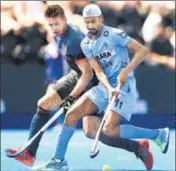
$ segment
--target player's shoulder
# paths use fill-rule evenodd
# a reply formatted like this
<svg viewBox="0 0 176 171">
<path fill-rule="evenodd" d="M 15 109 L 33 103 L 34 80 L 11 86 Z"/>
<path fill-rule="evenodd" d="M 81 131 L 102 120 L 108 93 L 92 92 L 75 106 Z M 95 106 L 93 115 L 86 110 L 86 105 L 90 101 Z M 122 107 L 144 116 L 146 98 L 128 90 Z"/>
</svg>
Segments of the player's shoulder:
<svg viewBox="0 0 176 171">
<path fill-rule="evenodd" d="M 107 31 L 111 34 L 113 35 L 114 34 L 125 33 L 123 30 L 118 28 L 112 27 L 105 25 L 104 28 L 104 32 Z"/>
<path fill-rule="evenodd" d="M 108 25 L 109 31 L 111 36 L 114 40 L 120 38 L 118 39 L 124 38 L 122 39 L 129 37 L 128 35 L 124 30 L 117 28 L 109 27 Z"/>
<path fill-rule="evenodd" d="M 79 27 L 71 24 L 68 25 L 70 31 L 69 31 L 71 36 L 77 38 L 81 38 L 82 40 L 85 36 L 85 34 L 81 31 Z"/>
</svg>

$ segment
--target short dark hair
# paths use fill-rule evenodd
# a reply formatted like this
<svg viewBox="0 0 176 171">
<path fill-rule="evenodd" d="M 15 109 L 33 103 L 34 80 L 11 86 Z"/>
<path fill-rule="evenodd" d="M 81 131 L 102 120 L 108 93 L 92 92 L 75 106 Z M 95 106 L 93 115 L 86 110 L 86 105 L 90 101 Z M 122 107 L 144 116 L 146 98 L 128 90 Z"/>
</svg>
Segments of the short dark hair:
<svg viewBox="0 0 176 171">
<path fill-rule="evenodd" d="M 59 5 L 52 5 L 48 6 L 45 12 L 45 17 L 51 18 L 56 17 L 65 17 L 65 14 L 63 8 Z"/>
</svg>

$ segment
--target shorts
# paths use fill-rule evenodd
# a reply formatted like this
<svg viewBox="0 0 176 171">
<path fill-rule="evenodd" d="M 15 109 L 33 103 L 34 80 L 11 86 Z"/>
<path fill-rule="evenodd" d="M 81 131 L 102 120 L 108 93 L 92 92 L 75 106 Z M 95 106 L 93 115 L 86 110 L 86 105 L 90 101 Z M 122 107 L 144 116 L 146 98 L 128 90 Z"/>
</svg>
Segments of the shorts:
<svg viewBox="0 0 176 171">
<path fill-rule="evenodd" d="M 112 110 L 119 114 L 128 121 L 130 120 L 132 114 L 132 110 L 134 107 L 136 100 L 136 93 L 135 95 L 136 84 L 135 80 L 132 76 L 132 78 L 129 78 L 123 86 L 124 87 L 120 90 L 120 94 L 119 97 L 114 103 L 111 109 Z M 86 93 L 87 97 L 98 107 L 99 111 L 99 113 L 101 113 L 106 110 L 107 106 L 108 106 L 109 96 L 108 92 L 104 86 L 100 83 L 100 84 L 94 87 L 87 92 Z"/>
<path fill-rule="evenodd" d="M 71 70 L 68 74 L 64 76 L 60 79 L 54 84 L 53 83 L 52 87 L 58 94 L 61 98 L 61 99 L 65 99 L 72 91 L 77 83 L 78 80 L 80 76 L 81 75 L 76 72 L 77 71 Z M 86 88 L 84 92 L 82 92 L 83 94 L 86 90 L 87 91 L 98 84 L 98 80 L 94 77 L 89 83 Z"/>
</svg>

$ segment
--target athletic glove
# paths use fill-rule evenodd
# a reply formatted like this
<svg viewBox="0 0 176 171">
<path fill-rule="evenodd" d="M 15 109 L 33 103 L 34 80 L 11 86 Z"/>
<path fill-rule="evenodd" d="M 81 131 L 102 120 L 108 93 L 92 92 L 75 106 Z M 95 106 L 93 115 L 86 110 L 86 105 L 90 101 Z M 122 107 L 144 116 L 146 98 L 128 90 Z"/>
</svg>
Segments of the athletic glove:
<svg viewBox="0 0 176 171">
<path fill-rule="evenodd" d="M 71 107 L 75 99 L 74 97 L 70 96 L 69 96 L 66 98 L 65 99 L 63 102 L 64 114 L 68 113 L 67 112 Z"/>
</svg>

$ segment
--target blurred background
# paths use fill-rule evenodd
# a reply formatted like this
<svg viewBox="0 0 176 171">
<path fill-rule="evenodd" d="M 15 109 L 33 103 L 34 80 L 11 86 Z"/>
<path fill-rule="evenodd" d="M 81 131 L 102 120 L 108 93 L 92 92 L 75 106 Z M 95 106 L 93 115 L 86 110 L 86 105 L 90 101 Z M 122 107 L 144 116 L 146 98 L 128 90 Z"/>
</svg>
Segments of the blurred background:
<svg viewBox="0 0 176 171">
<path fill-rule="evenodd" d="M 125 31 L 132 37 L 148 47 L 150 52 L 146 60 L 136 69 L 135 74 L 137 81 L 136 104 L 131 122 L 136 125 L 140 125 L 151 128 L 168 126 L 171 128 L 175 128 L 175 71 L 176 67 L 175 62 L 175 31 L 176 27 L 175 18 L 175 1 L 1 1 L 1 27 L 0 31 L 1 35 L 1 122 L 1 129 L 28 129 L 33 115 L 35 113 L 37 101 L 45 92 L 48 86 L 64 75 L 69 69 L 66 63 L 57 51 L 57 47 L 50 44 L 52 36 L 44 17 L 44 11 L 49 4 L 58 4 L 62 6 L 65 10 L 68 22 L 78 26 L 86 33 L 86 31 L 83 20 L 81 16 L 84 6 L 90 3 L 96 3 L 101 7 L 104 17 L 105 24 L 109 26 L 119 28 Z M 134 52 L 129 52 L 131 58 Z"/>
</svg>

